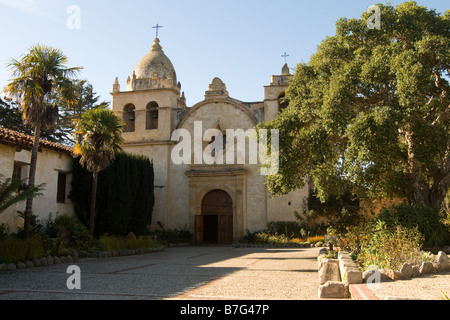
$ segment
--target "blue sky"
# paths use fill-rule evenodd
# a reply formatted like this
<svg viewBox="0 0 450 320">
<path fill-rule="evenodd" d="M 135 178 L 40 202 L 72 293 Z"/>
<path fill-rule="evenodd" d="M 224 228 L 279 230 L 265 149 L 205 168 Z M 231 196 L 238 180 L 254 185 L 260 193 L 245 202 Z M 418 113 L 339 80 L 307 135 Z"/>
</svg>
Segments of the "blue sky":
<svg viewBox="0 0 450 320">
<path fill-rule="evenodd" d="M 283 52 L 290 54 L 286 61 L 293 69 L 298 62 L 308 62 L 324 38 L 335 33 L 335 23 L 340 17 L 357 18 L 373 4 L 387 2 L 358 0 L 337 1 L 269 0 L 228 0 L 224 1 L 208 0 L 131 0 L 125 1 L 109 0 L 0 0 L 0 26 L 1 34 L 0 67 L 0 87 L 3 88 L 11 77 L 10 71 L 4 66 L 12 58 L 19 58 L 33 44 L 39 43 L 60 48 L 69 58 L 69 66 L 80 66 L 84 68 L 79 77 L 92 83 L 101 100 L 111 101 L 110 93 L 116 76 L 124 91 L 126 79 L 132 72 L 138 62 L 149 50 L 155 36 L 154 24 L 162 25 L 159 36 L 164 51 L 172 62 L 187 99 L 188 107 L 204 99 L 204 93 L 215 76 L 220 77 L 226 84 L 231 97 L 244 101 L 262 101 L 264 97 L 263 85 L 269 85 L 271 74 L 280 74 L 284 63 Z M 448 0 L 424 1 L 418 3 L 443 14 L 450 7 Z M 74 12 L 67 12 L 71 5 L 80 9 L 80 29 L 69 29 L 66 24 Z M 404 1 L 389 1 L 394 6 Z"/>
</svg>

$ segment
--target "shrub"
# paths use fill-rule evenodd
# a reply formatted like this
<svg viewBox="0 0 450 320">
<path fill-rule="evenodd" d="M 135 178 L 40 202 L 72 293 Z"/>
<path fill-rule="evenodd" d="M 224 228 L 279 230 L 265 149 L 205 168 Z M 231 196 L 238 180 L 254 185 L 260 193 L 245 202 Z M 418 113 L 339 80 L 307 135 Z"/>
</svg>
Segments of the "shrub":
<svg viewBox="0 0 450 320">
<path fill-rule="evenodd" d="M 371 230 L 370 223 L 366 221 L 365 222 L 361 222 L 357 225 L 351 226 L 346 228 L 344 232 L 340 232 L 332 227 L 329 227 L 327 230 L 328 235 L 335 238 L 335 241 L 331 242 L 342 250 L 349 252 L 353 252 L 358 255 L 361 251 L 361 249 L 363 244 L 369 237 Z"/>
<path fill-rule="evenodd" d="M 399 225 L 409 229 L 413 229 L 417 227 L 419 232 L 423 234 L 424 238 L 424 248 L 430 248 L 439 247 L 445 245 L 450 239 L 450 229 L 446 224 L 446 211 L 424 206 L 402 204 L 383 209 L 378 216 L 377 219 L 385 223 L 387 227 L 395 227 Z"/>
<path fill-rule="evenodd" d="M 57 241 L 55 250 L 57 255 L 59 249 L 63 246 L 70 247 L 77 250 L 92 251 L 96 251 L 99 247 L 99 243 L 94 237 L 90 235 L 89 230 L 82 224 L 78 220 L 75 216 L 64 214 L 65 215 L 60 215 L 55 218 L 54 223 L 58 231 Z"/>
<path fill-rule="evenodd" d="M 10 230 L 9 229 L 9 225 L 5 223 L 0 223 L 0 239 L 4 238 L 8 235 Z"/>
<path fill-rule="evenodd" d="M 423 237 L 417 228 L 411 229 L 399 226 L 392 228 L 386 228 L 386 224 L 381 221 L 377 221 L 374 225 L 375 230 L 371 233 L 369 238 L 365 241 L 360 257 L 364 266 L 376 265 L 382 268 L 388 268 L 396 270 L 400 269 L 403 263 L 409 262 L 415 264 L 420 263 L 425 258 L 421 248 L 423 241 Z"/>
<path fill-rule="evenodd" d="M 150 237 L 146 237 L 132 238 L 128 239 L 124 237 L 112 236 L 106 235 L 100 236 L 100 242 L 102 249 L 109 251 L 113 251 L 123 249 L 139 249 L 156 247 L 154 240 Z"/>
<path fill-rule="evenodd" d="M 309 237 L 307 238 L 307 242 L 309 242 L 315 244 L 318 242 L 322 242 L 323 245 L 324 240 L 324 236 L 312 236 L 314 237 Z"/>
<path fill-rule="evenodd" d="M 146 226 L 151 224 L 154 201 L 154 175 L 153 164 L 148 158 L 143 156 L 119 153 L 112 164 L 99 173 L 97 200 L 97 214 L 95 228 L 95 235 L 107 234 L 124 235 L 130 232 L 140 235 L 145 234 Z M 75 210 L 79 219 L 87 225 L 89 217 L 91 179 L 92 175 L 80 165 L 78 157 L 73 162 L 73 173 L 72 190 L 69 196 L 75 204 Z"/>
<path fill-rule="evenodd" d="M 238 242 L 241 243 L 253 244 L 264 245 L 268 245 L 283 244 L 291 242 L 290 238 L 283 234 L 272 233 L 266 230 L 263 230 L 251 232 L 247 230 L 245 235 L 240 238 Z"/>
<path fill-rule="evenodd" d="M 267 232 L 271 234 L 283 234 L 287 236 L 292 238 L 295 237 L 300 237 L 301 235 L 301 228 L 298 223 L 297 223 L 293 221 L 279 221 L 277 222 L 269 222 L 267 225 Z"/>
<path fill-rule="evenodd" d="M 38 236 L 31 236 L 25 239 L 20 238 L 16 236 L 4 236 L 0 241 L 0 262 L 7 263 L 14 263 L 18 261 L 23 261 L 29 259 L 38 258 L 44 256 L 46 253 L 43 243 Z"/>
<path fill-rule="evenodd" d="M 156 241 L 162 244 L 167 244 L 172 243 L 170 244 L 179 243 L 190 243 L 192 240 L 193 236 L 191 232 L 189 230 L 185 229 L 174 229 L 172 230 L 166 229 L 161 225 L 160 224 L 161 229 L 153 231 L 149 234 L 156 238 Z"/>
</svg>

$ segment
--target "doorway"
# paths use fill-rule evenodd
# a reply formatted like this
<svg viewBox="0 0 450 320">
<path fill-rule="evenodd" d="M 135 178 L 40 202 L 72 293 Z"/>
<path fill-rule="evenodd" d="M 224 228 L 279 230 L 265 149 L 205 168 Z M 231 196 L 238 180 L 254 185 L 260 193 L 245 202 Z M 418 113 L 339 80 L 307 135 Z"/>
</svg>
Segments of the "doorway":
<svg viewBox="0 0 450 320">
<path fill-rule="evenodd" d="M 206 194 L 202 201 L 201 215 L 196 217 L 196 242 L 199 243 L 224 244 L 231 244 L 233 240 L 233 206 L 231 197 L 225 191 L 217 189 Z"/>
</svg>

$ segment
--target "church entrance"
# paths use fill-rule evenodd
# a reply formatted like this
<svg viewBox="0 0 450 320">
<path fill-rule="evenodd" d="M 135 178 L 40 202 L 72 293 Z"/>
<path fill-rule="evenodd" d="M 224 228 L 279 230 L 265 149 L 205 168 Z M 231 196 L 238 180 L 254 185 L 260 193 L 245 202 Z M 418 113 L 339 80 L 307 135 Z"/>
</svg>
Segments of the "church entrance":
<svg viewBox="0 0 450 320">
<path fill-rule="evenodd" d="M 197 243 L 226 244 L 231 244 L 233 240 L 233 205 L 231 197 L 225 191 L 216 189 L 206 194 L 202 201 L 201 214 L 202 215 L 196 216 L 196 239 Z"/>
</svg>

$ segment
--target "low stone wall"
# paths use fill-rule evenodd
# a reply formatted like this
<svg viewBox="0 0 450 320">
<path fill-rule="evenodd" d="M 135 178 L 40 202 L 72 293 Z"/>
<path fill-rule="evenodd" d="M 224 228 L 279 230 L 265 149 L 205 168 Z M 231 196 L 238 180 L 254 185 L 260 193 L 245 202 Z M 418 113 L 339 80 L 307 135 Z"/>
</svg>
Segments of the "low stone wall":
<svg viewBox="0 0 450 320">
<path fill-rule="evenodd" d="M 320 249 L 318 260 L 319 280 L 319 290 L 318 294 L 320 299 L 332 298 L 345 299 L 350 297 L 349 285 L 354 284 L 362 283 L 363 281 L 362 273 L 357 266 L 348 253 L 344 251 L 339 251 L 338 255 L 338 259 L 331 259 L 325 258 L 328 252 L 327 249 Z"/>
<path fill-rule="evenodd" d="M 0 271 L 13 271 L 19 269 L 30 268 L 51 265 L 56 264 L 77 262 L 82 258 L 106 258 L 132 255 L 148 253 L 162 251 L 166 247 L 162 246 L 155 248 L 148 248 L 129 250 L 105 251 L 91 252 L 71 250 L 71 254 L 60 256 L 54 256 L 50 255 L 46 257 L 38 258 L 33 259 L 25 261 L 21 261 L 16 263 L 6 263 L 0 264 Z"/>
<path fill-rule="evenodd" d="M 410 279 L 416 277 L 428 274 L 444 272 L 450 270 L 450 264 L 449 259 L 446 253 L 441 250 L 436 256 L 428 256 L 433 262 L 423 262 L 419 265 L 412 265 L 408 263 L 403 264 L 400 270 L 383 269 L 379 270 L 368 270 L 362 273 L 346 251 L 338 251 L 338 259 L 331 259 L 325 258 L 328 252 L 325 248 L 320 250 L 318 258 L 319 282 L 319 299 L 339 299 L 354 298 L 352 295 L 359 290 L 366 288 L 359 285 L 363 283 L 369 283 Z M 366 292 L 363 296 L 369 296 L 372 292 Z M 351 289 L 359 289 L 357 290 L 349 290 Z"/>
<path fill-rule="evenodd" d="M 430 252 L 428 258 L 433 261 L 423 262 L 419 265 L 414 265 L 410 263 L 404 263 L 399 270 L 395 270 L 384 268 L 380 270 L 373 269 L 365 271 L 363 275 L 363 281 L 371 283 L 378 281 L 380 282 L 384 281 L 388 281 L 405 280 L 429 274 L 436 273 L 444 272 L 450 270 L 450 266 L 449 259 L 447 255 L 444 251 L 440 251 L 437 255 L 432 255 Z"/>
</svg>

